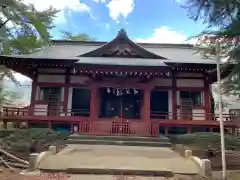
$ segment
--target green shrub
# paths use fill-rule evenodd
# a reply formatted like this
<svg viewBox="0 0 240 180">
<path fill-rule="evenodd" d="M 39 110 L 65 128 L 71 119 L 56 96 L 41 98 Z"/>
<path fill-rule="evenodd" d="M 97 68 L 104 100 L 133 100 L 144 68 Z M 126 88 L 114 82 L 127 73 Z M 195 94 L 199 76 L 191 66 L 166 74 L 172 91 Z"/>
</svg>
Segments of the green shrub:
<svg viewBox="0 0 240 180">
<path fill-rule="evenodd" d="M 35 147 L 38 152 L 46 150 L 50 145 L 57 144 L 62 144 L 63 142 L 69 135 L 67 132 L 57 132 L 53 130 L 49 129 L 41 128 L 34 128 L 30 129 L 19 129 L 14 132 L 8 136 L 2 139 L 1 146 L 8 151 L 14 153 L 24 152 L 28 155 L 30 151 L 30 147 L 35 146 Z"/>
<path fill-rule="evenodd" d="M 194 146 L 201 147 L 201 148 L 209 150 L 209 149 L 216 150 L 220 150 L 221 142 L 219 133 L 205 132 L 200 132 L 202 133 L 197 133 L 180 135 L 176 136 L 172 141 L 175 143 L 181 144 Z M 228 135 L 225 135 L 225 144 L 226 150 L 240 150 L 240 140 L 239 138 Z"/>
</svg>

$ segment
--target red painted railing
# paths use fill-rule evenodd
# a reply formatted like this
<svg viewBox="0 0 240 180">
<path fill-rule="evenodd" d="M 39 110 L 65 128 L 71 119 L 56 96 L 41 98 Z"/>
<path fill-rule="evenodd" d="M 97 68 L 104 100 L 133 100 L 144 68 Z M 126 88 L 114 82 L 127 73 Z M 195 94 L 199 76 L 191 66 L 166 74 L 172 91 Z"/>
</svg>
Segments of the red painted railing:
<svg viewBox="0 0 240 180">
<path fill-rule="evenodd" d="M 77 109 L 73 110 L 69 109 L 65 111 L 66 110 L 58 109 L 52 109 L 50 110 L 46 108 L 35 108 L 34 111 L 33 115 L 31 115 L 30 111 L 30 108 L 21 108 L 3 107 L 1 111 L 0 112 L 0 116 L 3 117 L 8 117 L 15 116 L 13 117 L 22 116 L 49 116 L 81 116 L 88 117 L 90 114 L 90 112 L 84 109 Z M 210 114 L 202 113 L 184 113 L 162 112 L 158 112 L 154 111 L 156 112 L 151 112 L 150 117 L 151 115 L 151 119 L 172 120 L 214 120 L 218 121 L 219 120 L 219 116 L 218 114 L 208 113 Z M 230 114 L 223 114 L 223 117 L 224 121 L 231 121 L 232 117 Z"/>
<path fill-rule="evenodd" d="M 58 109 L 54 110 L 40 109 L 34 109 L 34 114 L 31 114 L 28 108 L 20 109 L 22 108 L 2 108 L 1 115 L 2 119 L 9 121 L 18 122 L 22 121 L 32 123 L 47 123 L 49 128 L 53 124 L 62 122 L 65 124 L 70 124 L 72 127 L 71 131 L 74 130 L 73 126 L 76 126 L 79 133 L 86 134 L 117 135 L 140 136 L 157 136 L 159 133 L 159 127 L 170 127 L 179 126 L 186 127 L 203 126 L 210 127 L 218 125 L 219 115 L 215 114 L 196 113 L 192 114 L 182 113 L 175 113 L 167 112 L 169 113 L 155 112 L 150 114 L 152 120 L 148 121 L 138 119 L 120 118 L 106 118 L 90 119 L 89 114 L 86 110 L 69 110 L 65 111 Z M 223 117 L 225 124 L 231 126 L 233 125 L 231 116 L 228 114 L 224 114 Z M 78 116 L 80 112 L 81 116 Z"/>
<path fill-rule="evenodd" d="M 156 123 L 152 122 L 143 122 L 139 120 L 112 120 L 108 119 L 104 120 L 101 119 L 93 122 L 89 122 L 90 126 L 90 131 L 89 133 L 97 134 L 101 135 L 105 135 L 109 134 L 114 135 L 130 135 L 135 136 L 139 135 L 144 136 L 156 136 L 158 133 L 156 126 L 153 125 Z"/>
</svg>

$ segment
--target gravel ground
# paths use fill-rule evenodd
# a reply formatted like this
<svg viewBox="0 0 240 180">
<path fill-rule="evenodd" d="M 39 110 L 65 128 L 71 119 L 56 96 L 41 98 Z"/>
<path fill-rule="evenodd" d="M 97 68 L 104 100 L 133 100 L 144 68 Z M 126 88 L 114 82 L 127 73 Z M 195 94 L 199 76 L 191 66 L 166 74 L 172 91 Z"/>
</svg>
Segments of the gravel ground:
<svg viewBox="0 0 240 180">
<path fill-rule="evenodd" d="M 21 170 L 17 169 L 13 172 L 12 173 L 9 169 L 2 167 L 1 166 L 0 179 L 1 180 L 201 180 L 194 176 L 176 175 L 172 178 L 159 177 L 149 176 L 123 176 L 103 175 L 76 175 L 57 173 L 44 173 L 40 176 L 24 176 L 19 174 Z"/>
</svg>

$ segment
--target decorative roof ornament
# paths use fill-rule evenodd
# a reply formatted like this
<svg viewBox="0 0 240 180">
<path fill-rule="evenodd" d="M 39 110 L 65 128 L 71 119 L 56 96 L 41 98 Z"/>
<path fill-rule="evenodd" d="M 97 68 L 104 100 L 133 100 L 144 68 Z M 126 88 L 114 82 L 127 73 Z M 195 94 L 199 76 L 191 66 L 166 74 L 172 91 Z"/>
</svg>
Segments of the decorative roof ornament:
<svg viewBox="0 0 240 180">
<path fill-rule="evenodd" d="M 135 43 L 130 39 L 129 39 L 127 34 L 125 30 L 123 28 L 119 30 L 117 36 L 111 41 L 102 46 L 101 47 L 87 53 L 78 56 L 83 57 L 116 57 L 135 58 L 156 59 L 166 59 L 166 58 L 153 53 L 145 49 L 139 45 Z"/>
<path fill-rule="evenodd" d="M 117 37 L 123 37 L 121 38 L 125 37 L 123 38 L 127 37 L 128 39 L 128 36 L 125 30 L 123 28 L 119 30 Z"/>
</svg>

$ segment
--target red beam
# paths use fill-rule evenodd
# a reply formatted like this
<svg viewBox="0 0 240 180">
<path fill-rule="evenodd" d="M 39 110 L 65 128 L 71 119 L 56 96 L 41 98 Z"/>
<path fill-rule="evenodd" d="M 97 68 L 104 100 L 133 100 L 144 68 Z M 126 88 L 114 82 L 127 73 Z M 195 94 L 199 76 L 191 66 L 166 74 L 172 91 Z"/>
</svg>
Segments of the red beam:
<svg viewBox="0 0 240 180">
<path fill-rule="evenodd" d="M 88 89 L 90 89 L 91 85 L 87 84 L 71 83 L 66 84 L 65 82 L 61 83 L 51 82 L 37 82 L 37 85 L 40 86 L 49 86 L 66 87 L 80 87 Z M 93 82 L 99 87 L 108 87 L 106 86 L 115 87 L 120 87 L 125 86 L 131 88 L 131 87 L 134 88 L 144 89 L 145 86 L 150 84 L 137 83 L 125 84 L 120 85 L 118 84 L 112 83 L 108 83 L 104 84 L 101 82 Z M 190 91 L 204 91 L 205 88 L 203 87 L 175 87 L 176 90 L 180 90 L 185 91 L 183 90 Z M 174 85 L 173 87 L 174 83 L 172 86 L 157 86 L 161 89 L 153 89 L 156 90 L 160 90 L 164 89 L 165 90 L 169 90 L 173 89 Z"/>
<path fill-rule="evenodd" d="M 76 73 L 74 74 L 69 72 L 67 73 L 51 72 L 41 72 L 41 75 L 67 75 L 76 76 L 80 76 L 84 75 L 88 76 L 89 74 L 80 73 Z M 174 77 L 177 79 L 200 79 L 204 80 L 205 77 L 192 77 L 186 76 L 183 76 L 179 77 Z M 158 77 L 161 78 L 171 79 L 172 78 L 171 74 L 170 76 L 163 75 L 161 76 Z M 141 76 L 137 76 L 136 77 L 140 77 L 145 76 L 143 75 Z M 95 74 L 95 72 L 91 73 L 94 74 Z M 100 75 L 102 74 L 97 74 Z M 108 77 L 107 75 L 106 77 Z M 136 76 L 134 76 L 132 76 L 134 77 Z"/>
<path fill-rule="evenodd" d="M 64 91 L 63 106 L 63 110 L 66 111 L 67 111 L 68 107 L 69 93 L 69 88 L 71 87 L 67 86 L 63 87 Z M 65 84 L 68 85 L 68 84 L 70 81 L 70 77 L 69 72 L 70 74 L 70 68 L 68 68 L 66 72 L 65 80 Z"/>
<path fill-rule="evenodd" d="M 174 75 L 176 74 L 172 73 L 173 76 L 172 81 L 172 105 L 173 119 L 177 119 L 176 114 L 177 116 L 177 90 L 178 90 L 177 88 L 176 79 Z"/>
<path fill-rule="evenodd" d="M 211 112 L 211 103 L 210 92 L 210 88 L 209 83 L 207 79 L 205 79 L 204 84 L 204 99 L 205 113 L 208 114 Z M 208 118 L 207 120 L 209 120 Z"/>
</svg>

